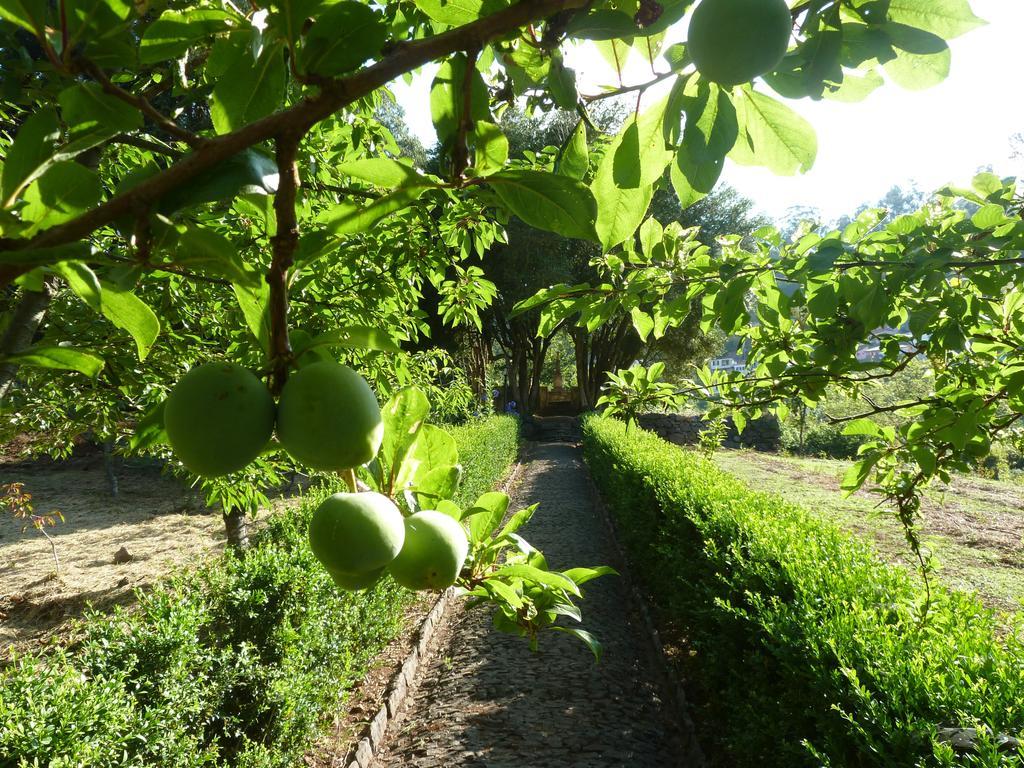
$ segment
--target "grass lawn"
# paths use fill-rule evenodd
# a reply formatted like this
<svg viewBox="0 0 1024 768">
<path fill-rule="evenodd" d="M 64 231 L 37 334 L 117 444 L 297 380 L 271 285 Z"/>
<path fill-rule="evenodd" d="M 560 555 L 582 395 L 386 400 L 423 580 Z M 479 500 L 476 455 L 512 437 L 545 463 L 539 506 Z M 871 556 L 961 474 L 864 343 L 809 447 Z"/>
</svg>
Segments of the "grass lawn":
<svg viewBox="0 0 1024 768">
<path fill-rule="evenodd" d="M 1002 610 L 1021 610 L 1024 593 L 1024 484 L 961 476 L 949 486 L 932 486 L 922 504 L 922 539 L 936 560 L 938 578 L 955 588 L 977 592 L 986 603 Z M 860 536 L 874 541 L 880 552 L 890 561 L 911 565 L 917 565 L 904 540 L 901 526 L 884 503 L 879 507 L 880 497 L 865 490 L 845 499 L 838 485 L 850 462 L 740 451 L 722 450 L 717 453 L 714 460 L 723 469 L 745 480 L 755 490 L 775 493 L 831 519 Z"/>
</svg>

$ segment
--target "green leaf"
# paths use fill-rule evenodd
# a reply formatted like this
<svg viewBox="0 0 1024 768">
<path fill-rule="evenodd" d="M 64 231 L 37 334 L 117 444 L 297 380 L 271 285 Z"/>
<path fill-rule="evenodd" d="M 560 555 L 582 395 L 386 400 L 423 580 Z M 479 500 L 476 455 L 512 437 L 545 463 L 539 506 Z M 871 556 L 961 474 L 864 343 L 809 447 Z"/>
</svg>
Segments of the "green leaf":
<svg viewBox="0 0 1024 768">
<path fill-rule="evenodd" d="M 735 144 L 739 134 L 737 113 L 728 92 L 705 80 L 697 78 L 688 78 L 684 83 L 678 102 L 681 110 L 687 116 L 683 141 L 694 163 L 710 163 L 722 161 Z"/>
<path fill-rule="evenodd" d="M 955 38 L 987 23 L 975 15 L 971 9 L 968 0 L 889 0 L 888 7 L 889 20 L 927 31 L 947 40 Z"/>
<path fill-rule="evenodd" d="M 507 6 L 502 0 L 415 0 L 415 5 L 432 20 L 450 26 L 461 26 L 493 13 Z"/>
<path fill-rule="evenodd" d="M 520 595 L 510 586 L 499 579 L 492 576 L 483 581 L 482 586 L 491 594 L 507 603 L 513 610 L 517 610 L 523 606 L 523 601 Z"/>
<path fill-rule="evenodd" d="M 216 79 L 210 98 L 210 114 L 215 130 L 220 134 L 228 133 L 272 113 L 282 105 L 285 88 L 285 66 L 281 44 L 267 45 L 254 62 L 247 36 L 238 36 L 237 39 L 225 40 L 220 43 L 232 46 L 228 52 L 228 65 L 226 71 Z"/>
<path fill-rule="evenodd" d="M 62 152 L 78 153 L 94 146 L 119 133 L 128 132 L 141 128 L 143 124 L 142 114 L 132 106 L 104 92 L 98 83 L 79 83 L 61 92 L 58 97 L 63 119 L 69 129 L 68 144 Z"/>
<path fill-rule="evenodd" d="M 141 451 L 169 443 L 164 425 L 164 411 L 165 401 L 161 401 L 146 412 L 136 423 L 134 432 L 129 439 L 129 448 L 134 452 Z"/>
<path fill-rule="evenodd" d="M 429 471 L 417 473 L 410 490 L 414 496 L 419 509 L 433 509 L 442 501 L 451 499 L 457 490 L 462 471 L 461 466 L 453 465 L 444 467 L 437 467 Z"/>
<path fill-rule="evenodd" d="M 47 0 L 0 0 L 0 17 L 20 26 L 34 34 L 39 38 L 45 38 L 46 17 L 48 5 Z"/>
<path fill-rule="evenodd" d="M 387 467 L 389 476 L 384 484 L 385 491 L 390 491 L 393 487 L 408 453 L 424 421 L 429 414 L 430 406 L 426 396 L 421 390 L 415 387 L 405 387 L 394 394 L 382 410 L 384 429 L 384 436 L 379 457 Z"/>
<path fill-rule="evenodd" d="M 238 153 L 184 185 L 163 196 L 159 203 L 159 212 L 169 215 L 179 210 L 210 202 L 226 201 L 243 194 L 269 195 L 276 191 L 280 179 L 275 161 L 261 150 L 250 148 Z"/>
<path fill-rule="evenodd" d="M 159 18 L 146 28 L 141 41 L 139 54 L 140 62 L 144 64 L 152 64 L 178 58 L 184 55 L 189 48 L 205 38 L 227 29 L 231 16 L 224 11 L 199 8 L 182 12 L 171 10 L 164 11 Z"/>
<path fill-rule="evenodd" d="M 380 329 L 367 326 L 352 325 L 342 327 L 319 335 L 312 339 L 308 345 L 296 350 L 297 353 L 320 346 L 338 346 L 350 349 L 368 349 L 393 353 L 397 353 L 401 351 L 400 347 L 388 333 Z"/>
<path fill-rule="evenodd" d="M 616 139 L 612 165 L 614 182 L 617 187 L 627 189 L 650 186 L 659 180 L 672 157 L 673 151 L 667 146 L 664 127 L 668 97 L 660 100 L 637 118 L 630 119 Z"/>
<path fill-rule="evenodd" d="M 488 178 L 489 184 L 507 208 L 525 223 L 536 228 L 570 237 L 592 240 L 598 239 L 592 226 L 598 211 L 591 191 L 578 180 L 540 171 L 515 169 L 504 171 Z"/>
<path fill-rule="evenodd" d="M 44 107 L 36 111 L 28 117 L 17 132 L 14 142 L 7 151 L 0 180 L 0 207 L 9 208 L 21 190 L 39 176 L 46 168 L 53 155 L 61 134 L 60 126 L 55 109 Z"/>
<path fill-rule="evenodd" d="M 575 110 L 578 100 L 575 70 L 565 67 L 561 60 L 552 60 L 547 80 L 548 89 L 557 107 L 566 110 Z"/>
<path fill-rule="evenodd" d="M 847 470 L 842 479 L 840 488 L 849 496 L 863 485 L 875 463 L 876 459 L 872 458 L 865 458 L 856 462 Z"/>
<path fill-rule="evenodd" d="M 603 40 L 610 40 L 633 37 L 639 31 L 636 24 L 631 16 L 623 11 L 600 8 L 587 14 L 581 13 L 574 14 L 569 23 L 566 32 L 568 36 L 576 38 L 596 41 Z"/>
<path fill-rule="evenodd" d="M 844 72 L 842 83 L 837 86 L 827 84 L 823 93 L 824 97 L 835 101 L 847 103 L 855 103 L 863 101 L 872 93 L 884 84 L 883 78 L 875 70 L 870 70 L 861 76 L 848 72 Z"/>
<path fill-rule="evenodd" d="M 186 223 L 173 248 L 173 263 L 188 268 L 195 268 L 203 272 L 223 277 L 232 282 L 252 286 L 260 283 L 260 276 L 246 266 L 233 243 L 227 238 L 208 228 Z"/>
<path fill-rule="evenodd" d="M 317 217 L 317 222 L 323 224 L 329 232 L 337 236 L 356 234 L 368 230 L 387 216 L 412 204 L 426 191 L 427 187 L 419 186 L 399 189 L 368 204 L 363 205 L 347 200 L 326 210 Z"/>
<path fill-rule="evenodd" d="M 559 573 L 545 570 L 526 564 L 514 564 L 502 566 L 492 575 L 496 577 L 517 578 L 557 589 L 563 590 L 575 596 L 580 596 L 579 589 L 573 581 Z"/>
<path fill-rule="evenodd" d="M 649 186 L 630 189 L 619 188 L 614 182 L 613 173 L 613 156 L 611 148 L 602 160 L 590 189 L 597 203 L 596 229 L 599 240 L 605 251 L 633 236 L 645 217 L 653 195 L 653 187 Z"/>
<path fill-rule="evenodd" d="M 128 332 L 136 342 L 139 359 L 143 360 L 148 354 L 159 333 L 160 323 L 154 311 L 133 293 L 106 281 L 101 281 L 101 313 L 116 326 Z"/>
<path fill-rule="evenodd" d="M 810 124 L 787 106 L 770 97 L 745 86 L 736 92 L 734 101 L 739 127 L 739 138 L 729 156 L 740 164 L 765 166 L 778 175 L 791 175 L 808 171 L 813 165 L 817 151 L 817 143 L 814 131 Z"/>
<path fill-rule="evenodd" d="M 380 187 L 393 188 L 414 185 L 422 185 L 427 181 L 417 170 L 410 165 L 399 161 L 387 158 L 369 158 L 339 164 L 334 168 L 338 173 L 360 179 Z"/>
<path fill-rule="evenodd" d="M 677 153 L 675 160 L 670 167 L 670 179 L 682 209 L 686 209 L 710 193 L 720 178 L 724 165 L 723 159 L 700 162 L 693 158 L 688 147 L 684 142 Z"/>
<path fill-rule="evenodd" d="M 460 522 L 462 518 L 462 511 L 458 505 L 449 499 L 441 499 L 436 506 L 436 510 L 451 517 Z"/>
<path fill-rule="evenodd" d="M 382 15 L 365 4 L 348 0 L 341 0 L 328 6 L 326 10 L 318 14 L 314 23 L 306 36 L 300 56 L 300 62 L 305 70 L 324 76 L 333 77 L 356 69 L 365 61 L 378 55 L 387 38 L 388 30 Z"/>
<path fill-rule="evenodd" d="M 556 172 L 574 179 L 583 179 L 589 168 L 589 152 L 588 148 L 585 122 L 580 120 L 563 148 L 556 165 Z"/>
<path fill-rule="evenodd" d="M 69 34 L 68 46 L 74 47 L 80 42 L 88 53 L 101 52 L 104 45 L 118 44 L 118 33 L 123 31 L 132 11 L 132 4 L 124 0 L 61 0 L 65 12 Z"/>
<path fill-rule="evenodd" d="M 100 281 L 91 268 L 81 261 L 69 261 L 60 263 L 54 266 L 54 272 L 64 278 L 74 293 L 96 312 L 101 312 L 102 302 L 101 296 L 102 292 Z"/>
<path fill-rule="evenodd" d="M 104 361 L 100 358 L 91 353 L 69 347 L 59 346 L 44 346 L 40 345 L 28 348 L 20 352 L 7 355 L 2 358 L 3 361 L 43 368 L 76 371 L 90 377 L 96 377 L 104 365 Z"/>
<path fill-rule="evenodd" d="M 562 572 L 564 576 L 570 579 L 578 586 L 596 578 L 607 575 L 618 576 L 619 574 L 615 569 L 609 566 L 599 566 L 595 567 L 577 567 Z"/>
<path fill-rule="evenodd" d="M 21 235 L 30 236 L 40 230 L 68 221 L 98 203 L 103 191 L 99 176 L 89 168 L 72 161 L 65 161 L 51 164 L 44 173 L 28 187 L 24 194 L 25 205 L 20 212 L 23 220 L 33 225 Z"/>
<path fill-rule="evenodd" d="M 552 626 L 551 629 L 569 634 L 585 643 L 594 656 L 596 662 L 600 662 L 603 650 L 601 643 L 590 633 L 584 630 L 574 627 Z"/>
<path fill-rule="evenodd" d="M 995 227 L 1008 221 L 1006 213 L 1002 206 L 995 204 L 988 204 L 983 206 L 971 216 L 971 223 L 976 227 L 980 229 L 989 229 Z"/>
<path fill-rule="evenodd" d="M 465 106 L 466 57 L 462 54 L 457 54 L 441 65 L 432 83 L 430 94 L 431 116 L 441 144 L 447 144 L 456 132 L 462 120 L 462 113 Z M 469 107 L 471 128 L 478 121 L 486 121 L 490 120 L 489 101 L 489 92 L 480 74 L 475 68 L 469 73 L 470 85 Z"/>
<path fill-rule="evenodd" d="M 506 494 L 499 492 L 489 492 L 482 495 L 471 508 L 465 511 L 464 516 L 470 519 L 469 525 L 470 541 L 475 544 L 483 541 L 491 535 L 502 521 L 508 508 L 509 498 Z"/>
<path fill-rule="evenodd" d="M 415 461 L 419 466 L 418 473 L 428 471 L 457 464 L 459 459 L 457 443 L 453 437 L 440 427 L 430 424 L 424 424 L 418 431 L 416 438 L 409 451 L 409 459 Z"/>
<path fill-rule="evenodd" d="M 501 539 L 510 535 L 516 532 L 532 518 L 536 511 L 539 505 L 535 504 L 518 511 L 511 516 L 509 520 L 503 527 L 496 537 L 497 539 Z"/>
<path fill-rule="evenodd" d="M 945 41 L 932 33 L 899 24 L 889 23 L 884 28 L 892 40 L 896 57 L 883 65 L 886 73 L 900 86 L 908 90 L 923 90 L 934 86 L 942 82 L 948 77 L 951 64 L 951 53 Z"/>
<path fill-rule="evenodd" d="M 254 285 L 244 285 L 237 283 L 232 283 L 232 289 L 248 326 L 253 335 L 258 341 L 264 352 L 269 352 L 270 342 L 269 287 L 265 281 L 260 281 Z"/>
<path fill-rule="evenodd" d="M 632 322 L 633 326 L 643 342 L 646 343 L 647 339 L 654 328 L 654 322 L 650 315 L 645 312 L 638 307 L 633 307 L 631 311 Z"/>
<path fill-rule="evenodd" d="M 882 433 L 880 426 L 868 418 L 862 418 L 851 421 L 847 424 L 842 431 L 842 435 L 864 435 L 874 437 L 878 436 Z"/>
<path fill-rule="evenodd" d="M 474 168 L 483 177 L 500 171 L 508 160 L 509 150 L 509 143 L 500 127 L 489 122 L 479 121 L 474 132 L 475 152 Z"/>
</svg>

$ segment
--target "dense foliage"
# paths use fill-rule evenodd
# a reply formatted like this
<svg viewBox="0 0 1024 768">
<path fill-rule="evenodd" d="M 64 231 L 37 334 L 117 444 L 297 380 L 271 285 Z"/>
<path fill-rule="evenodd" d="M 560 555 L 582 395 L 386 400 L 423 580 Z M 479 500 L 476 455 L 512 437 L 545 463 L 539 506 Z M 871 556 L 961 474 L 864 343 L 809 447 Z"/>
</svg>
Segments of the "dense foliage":
<svg viewBox="0 0 1024 768">
<path fill-rule="evenodd" d="M 997 747 L 998 734 L 1018 734 L 1024 725 L 1023 627 L 1017 619 L 996 616 L 973 596 L 940 588 L 931 595 L 932 611 L 924 624 L 916 607 L 927 598 L 909 573 L 881 562 L 868 546 L 820 518 L 773 495 L 753 492 L 696 454 L 673 448 L 655 436 L 613 420 L 591 417 L 584 424 L 586 458 L 666 629 L 683 635 L 695 655 L 686 667 L 690 696 L 698 695 L 702 740 L 718 757 L 718 764 L 734 766 L 876 766 L 1022 766 L 1024 754 Z M 941 728 L 977 728 L 980 735 L 975 753 L 957 755 L 937 737 Z"/>
<path fill-rule="evenodd" d="M 387 578 L 368 592 L 341 592 L 311 554 L 307 541 L 307 521 L 319 502 L 336 488 L 326 486 L 307 494 L 298 505 L 271 517 L 245 556 L 231 552 L 194 572 L 184 573 L 139 596 L 139 606 L 109 615 L 93 614 L 84 621 L 82 638 L 75 648 L 42 657 L 24 656 L 0 673 L 0 765 L 107 766 L 292 766 L 298 762 L 325 720 L 349 694 L 380 650 L 402 629 L 403 611 L 413 597 Z M 502 479 L 517 452 L 517 423 L 509 417 L 497 417 L 453 430 L 457 443 L 466 456 L 465 481 L 456 501 L 467 505 Z"/>
</svg>

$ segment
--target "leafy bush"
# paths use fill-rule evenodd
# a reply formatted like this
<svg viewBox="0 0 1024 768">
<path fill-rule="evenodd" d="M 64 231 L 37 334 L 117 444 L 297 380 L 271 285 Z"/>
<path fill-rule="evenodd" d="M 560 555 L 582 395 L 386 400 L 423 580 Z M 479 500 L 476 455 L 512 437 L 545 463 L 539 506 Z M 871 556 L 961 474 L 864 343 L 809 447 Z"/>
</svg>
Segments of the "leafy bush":
<svg viewBox="0 0 1024 768">
<path fill-rule="evenodd" d="M 996 615 L 969 594 L 934 588 L 927 620 L 920 622 L 923 592 L 907 571 L 882 563 L 866 544 L 774 495 L 755 493 L 699 456 L 671 447 L 652 434 L 609 420 L 588 418 L 584 426 L 586 459 L 620 526 L 624 541 L 665 622 L 683 631 L 696 652 L 687 676 L 702 700 L 703 738 L 728 766 L 1022 766 L 1024 754 L 998 752 L 992 734 L 1017 733 L 1024 725 L 1024 621 Z M 957 755 L 937 738 L 941 727 L 978 727 L 982 735 L 974 755 Z"/>
<path fill-rule="evenodd" d="M 859 447 L 868 439 L 863 435 L 843 435 L 843 424 L 814 423 L 806 428 L 801 439 L 800 430 L 792 425 L 786 425 L 782 434 L 782 445 L 785 450 L 793 454 L 839 459 L 852 459 L 856 457 Z"/>
<path fill-rule="evenodd" d="M 137 607 L 88 616 L 83 623 L 83 640 L 73 651 L 19 659 L 0 675 L 0 765 L 100 766 L 293 766 L 302 757 L 325 714 L 340 705 L 377 653 L 401 630 L 403 609 L 411 595 L 386 579 L 367 592 L 341 594 L 307 547 L 307 521 L 320 500 L 334 488 L 311 491 L 296 507 L 271 517 L 244 557 L 229 553 L 199 570 L 179 575 L 140 597 Z M 515 455 L 517 436 L 515 419 L 499 416 L 453 430 L 466 471 L 460 497 L 473 499 L 500 479 Z"/>
</svg>

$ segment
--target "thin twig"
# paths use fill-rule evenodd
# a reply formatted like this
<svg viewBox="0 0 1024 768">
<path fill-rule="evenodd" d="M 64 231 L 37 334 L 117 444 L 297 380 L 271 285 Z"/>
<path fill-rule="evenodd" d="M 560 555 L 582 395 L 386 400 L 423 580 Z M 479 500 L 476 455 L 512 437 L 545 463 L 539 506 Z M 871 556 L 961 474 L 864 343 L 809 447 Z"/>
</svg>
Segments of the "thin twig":
<svg viewBox="0 0 1024 768">
<path fill-rule="evenodd" d="M 459 122 L 456 136 L 452 151 L 452 183 L 458 182 L 468 166 L 468 136 L 473 127 L 472 104 L 473 77 L 479 52 L 479 47 L 467 51 L 465 58 L 465 69 L 462 87 L 462 102 Z"/>
<path fill-rule="evenodd" d="M 158 126 L 169 134 L 181 140 L 194 149 L 203 146 L 208 140 L 182 127 L 172 120 L 161 113 L 145 98 L 131 93 L 121 88 L 112 82 L 104 71 L 94 63 L 86 59 L 79 59 L 79 67 L 99 83 L 105 92 L 131 105 L 148 117 Z"/>
</svg>

